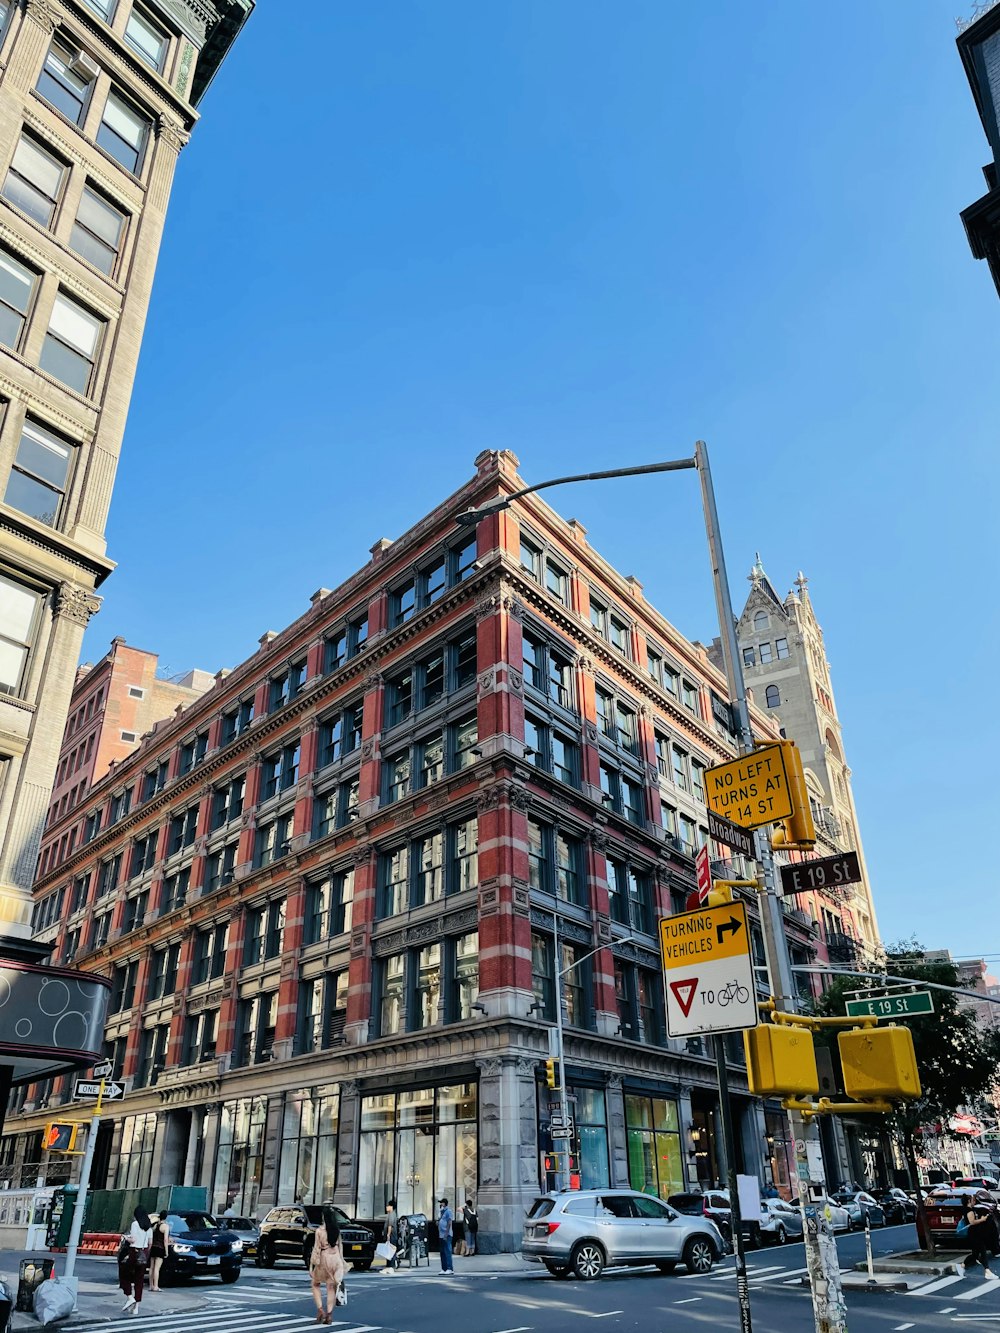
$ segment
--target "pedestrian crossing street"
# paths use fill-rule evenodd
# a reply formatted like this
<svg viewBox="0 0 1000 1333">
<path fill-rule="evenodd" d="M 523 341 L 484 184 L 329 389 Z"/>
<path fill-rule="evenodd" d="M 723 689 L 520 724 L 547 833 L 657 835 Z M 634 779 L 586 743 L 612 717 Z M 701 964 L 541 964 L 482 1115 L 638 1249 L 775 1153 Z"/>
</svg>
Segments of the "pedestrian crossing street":
<svg viewBox="0 0 1000 1333">
<path fill-rule="evenodd" d="M 74 1333 L 108 1333 L 109 1328 L 119 1325 L 145 1333 L 231 1333 L 234 1329 L 241 1333 L 300 1333 L 317 1327 L 314 1308 L 308 1313 L 297 1314 L 276 1311 L 254 1313 L 248 1310 L 245 1302 L 224 1303 L 219 1301 L 210 1309 L 191 1310 L 183 1313 L 158 1315 L 141 1307 L 138 1317 L 120 1315 L 117 1311 L 106 1319 L 72 1324 Z M 328 1326 L 338 1333 L 380 1333 L 380 1326 L 374 1326 L 347 1319 L 336 1319 Z"/>
<path fill-rule="evenodd" d="M 1000 1307 L 1000 1281 L 984 1279 L 979 1271 L 972 1273 L 954 1274 L 928 1281 L 922 1285 L 904 1293 L 899 1293 L 900 1298 L 936 1298 L 943 1292 L 947 1293 L 944 1299 L 965 1304 L 991 1296 L 998 1298 L 996 1304 Z M 806 1267 L 787 1267 L 783 1265 L 769 1265 L 748 1267 L 748 1283 L 750 1288 L 775 1287 L 800 1288 L 808 1295 L 808 1286 L 803 1281 L 808 1271 Z M 732 1265 L 728 1263 L 724 1270 L 716 1269 L 710 1276 L 686 1275 L 681 1281 L 706 1281 L 712 1283 L 734 1283 L 735 1275 Z M 840 1269 L 842 1277 L 848 1274 L 857 1277 L 857 1269 Z"/>
</svg>

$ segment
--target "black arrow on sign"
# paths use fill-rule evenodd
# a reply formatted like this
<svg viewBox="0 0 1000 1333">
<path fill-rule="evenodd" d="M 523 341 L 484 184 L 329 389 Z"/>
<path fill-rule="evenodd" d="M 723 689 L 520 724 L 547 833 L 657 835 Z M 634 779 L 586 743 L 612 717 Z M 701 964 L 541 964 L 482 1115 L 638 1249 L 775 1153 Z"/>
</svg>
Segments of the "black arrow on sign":
<svg viewBox="0 0 1000 1333">
<path fill-rule="evenodd" d="M 729 933 L 734 936 L 741 928 L 742 923 L 739 918 L 732 916 L 729 920 L 718 925 L 716 929 L 717 941 L 720 945 L 724 942 L 724 934 Z"/>
</svg>

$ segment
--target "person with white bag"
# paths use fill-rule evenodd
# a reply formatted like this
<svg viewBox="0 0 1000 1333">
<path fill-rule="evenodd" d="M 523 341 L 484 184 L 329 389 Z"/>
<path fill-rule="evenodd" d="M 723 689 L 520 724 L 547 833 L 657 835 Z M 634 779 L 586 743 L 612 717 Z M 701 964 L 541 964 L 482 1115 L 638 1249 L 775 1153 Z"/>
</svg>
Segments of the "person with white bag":
<svg viewBox="0 0 1000 1333">
<path fill-rule="evenodd" d="M 382 1272 L 383 1276 L 395 1275 L 398 1267 L 398 1260 L 400 1238 L 399 1225 L 399 1218 L 396 1212 L 396 1200 L 389 1201 L 386 1207 L 386 1219 L 382 1241 L 376 1248 L 376 1255 L 385 1259 L 385 1266 Z"/>
</svg>

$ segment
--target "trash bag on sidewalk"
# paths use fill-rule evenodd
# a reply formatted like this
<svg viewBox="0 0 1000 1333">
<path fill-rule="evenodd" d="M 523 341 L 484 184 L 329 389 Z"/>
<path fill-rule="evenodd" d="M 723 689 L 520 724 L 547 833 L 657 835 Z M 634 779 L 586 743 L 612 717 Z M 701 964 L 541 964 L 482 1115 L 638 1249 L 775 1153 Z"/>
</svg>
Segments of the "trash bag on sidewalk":
<svg viewBox="0 0 1000 1333">
<path fill-rule="evenodd" d="M 34 1302 L 34 1312 L 37 1319 L 44 1325 L 67 1317 L 73 1312 L 74 1298 L 71 1290 L 57 1279 L 51 1279 L 42 1283 L 35 1293 Z"/>
</svg>

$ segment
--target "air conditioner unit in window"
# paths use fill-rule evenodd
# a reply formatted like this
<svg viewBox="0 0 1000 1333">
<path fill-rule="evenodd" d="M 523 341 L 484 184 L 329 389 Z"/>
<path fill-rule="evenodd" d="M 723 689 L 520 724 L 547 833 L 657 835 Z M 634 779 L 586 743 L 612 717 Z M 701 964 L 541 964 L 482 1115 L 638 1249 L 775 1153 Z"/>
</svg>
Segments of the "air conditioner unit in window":
<svg viewBox="0 0 1000 1333">
<path fill-rule="evenodd" d="M 69 67 L 71 71 L 87 81 L 92 82 L 100 72 L 100 67 L 88 56 L 82 52 L 77 52 L 69 63 Z"/>
</svg>

